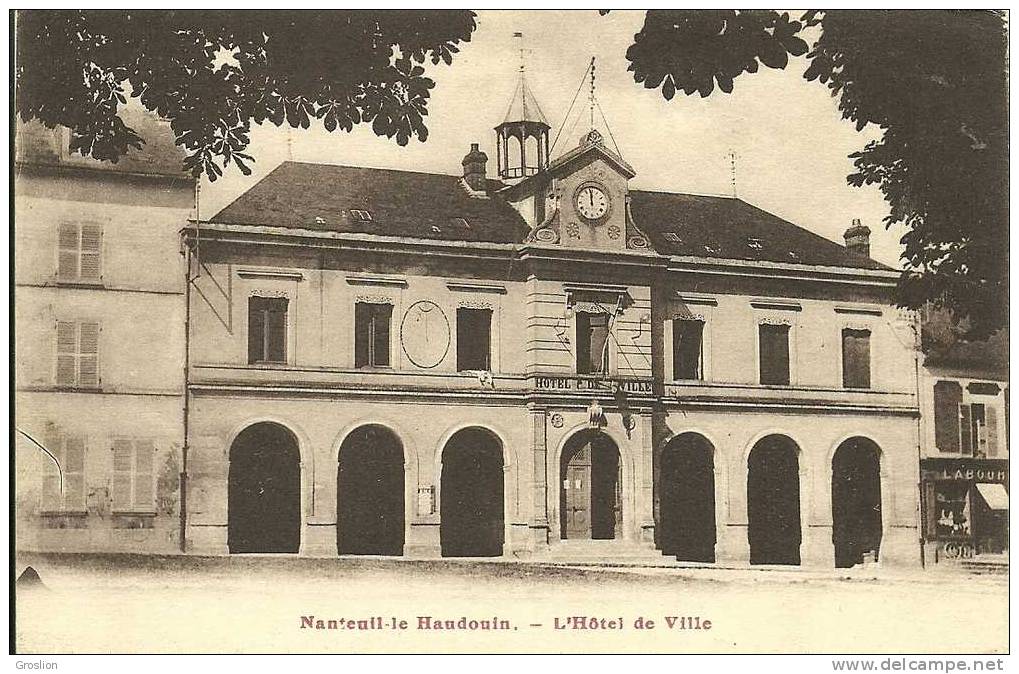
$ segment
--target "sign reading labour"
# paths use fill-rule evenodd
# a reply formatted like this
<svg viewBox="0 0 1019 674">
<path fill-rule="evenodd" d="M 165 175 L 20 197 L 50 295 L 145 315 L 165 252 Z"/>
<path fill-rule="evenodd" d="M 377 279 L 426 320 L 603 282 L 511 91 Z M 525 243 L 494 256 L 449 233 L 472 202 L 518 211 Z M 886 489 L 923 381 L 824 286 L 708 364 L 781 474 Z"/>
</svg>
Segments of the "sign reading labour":
<svg viewBox="0 0 1019 674">
<path fill-rule="evenodd" d="M 593 391 L 614 393 L 619 391 L 630 394 L 644 394 L 649 395 L 654 392 L 651 381 L 612 379 L 599 379 L 547 376 L 536 376 L 534 380 L 534 386 L 537 390 L 546 391 Z"/>
<path fill-rule="evenodd" d="M 997 483 L 1008 484 L 1008 460 L 968 459 L 925 459 L 921 461 L 921 477 L 926 481 L 945 480 L 952 480 L 973 481 L 983 483 Z"/>
</svg>

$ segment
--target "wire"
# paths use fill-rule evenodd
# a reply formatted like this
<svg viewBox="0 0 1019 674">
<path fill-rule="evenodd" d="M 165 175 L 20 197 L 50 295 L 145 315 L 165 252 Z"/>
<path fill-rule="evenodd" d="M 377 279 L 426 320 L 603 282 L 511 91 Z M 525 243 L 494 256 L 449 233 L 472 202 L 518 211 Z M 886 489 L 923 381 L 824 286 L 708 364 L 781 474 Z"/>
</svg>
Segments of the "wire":
<svg viewBox="0 0 1019 674">
<path fill-rule="evenodd" d="M 595 99 L 595 104 L 601 116 L 609 135 L 618 156 L 622 158 L 622 154 L 612 132 L 611 128 L 599 102 Z"/>
<path fill-rule="evenodd" d="M 573 109 L 580 92 L 583 88 L 584 84 L 587 80 L 587 75 L 591 68 L 591 64 L 590 63 L 584 74 L 576 91 L 562 123 L 549 150 L 549 157 L 554 149 L 566 124 Z"/>
</svg>

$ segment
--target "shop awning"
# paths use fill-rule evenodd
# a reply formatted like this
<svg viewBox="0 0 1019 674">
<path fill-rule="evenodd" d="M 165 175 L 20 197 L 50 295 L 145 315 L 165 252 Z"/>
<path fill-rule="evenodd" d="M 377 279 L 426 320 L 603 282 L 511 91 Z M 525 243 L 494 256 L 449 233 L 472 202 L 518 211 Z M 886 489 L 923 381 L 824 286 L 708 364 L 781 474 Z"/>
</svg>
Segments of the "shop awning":
<svg viewBox="0 0 1019 674">
<path fill-rule="evenodd" d="M 977 483 L 976 488 L 991 510 L 1009 510 L 1008 499 L 1008 494 L 1002 484 L 994 483 Z"/>
</svg>

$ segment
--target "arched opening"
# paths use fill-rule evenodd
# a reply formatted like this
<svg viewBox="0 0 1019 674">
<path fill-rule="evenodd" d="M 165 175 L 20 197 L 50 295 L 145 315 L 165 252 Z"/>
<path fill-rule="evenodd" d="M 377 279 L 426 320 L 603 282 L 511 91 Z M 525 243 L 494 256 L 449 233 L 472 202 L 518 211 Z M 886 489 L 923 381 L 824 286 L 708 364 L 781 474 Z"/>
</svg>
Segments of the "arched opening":
<svg viewBox="0 0 1019 674">
<path fill-rule="evenodd" d="M 790 438 L 780 435 L 772 435 L 759 440 L 751 451 L 748 462 L 747 498 L 748 514 L 748 536 L 751 564 L 775 564 L 800 565 L 800 552 L 801 534 L 798 447 Z"/>
<path fill-rule="evenodd" d="M 832 514 L 833 528 L 832 535 L 836 568 L 847 568 L 864 562 L 865 558 L 877 562 L 882 534 L 880 448 L 867 438 L 855 437 L 847 440 L 838 447 L 832 461 Z"/>
<path fill-rule="evenodd" d="M 297 553 L 300 547 L 301 525 L 301 493 L 300 454 L 297 439 L 288 429 L 276 423 L 262 422 L 248 427 L 237 436 L 230 448 L 228 484 L 228 548 L 231 553 Z"/>
<path fill-rule="evenodd" d="M 357 428 L 346 437 L 339 451 L 337 473 L 337 549 L 339 554 L 378 555 L 403 555 L 405 523 L 404 456 L 402 444 L 397 436 L 387 428 L 375 424 Z"/>
<path fill-rule="evenodd" d="M 675 555 L 679 561 L 714 562 L 716 537 L 714 462 L 714 448 L 707 439 L 696 433 L 685 433 L 670 440 L 662 453 L 659 480 L 659 544 L 664 555 Z"/>
<path fill-rule="evenodd" d="M 514 135 L 507 136 L 505 149 L 507 162 L 506 168 L 517 173 L 509 174 L 513 177 L 519 177 L 522 173 L 522 144 L 520 139 Z"/>
<path fill-rule="evenodd" d="M 502 556 L 504 541 L 504 469 L 503 448 L 498 438 L 485 429 L 469 428 L 456 432 L 443 449 L 440 485 L 440 540 L 442 556 L 465 557 Z"/>
<path fill-rule="evenodd" d="M 615 539 L 621 534 L 622 526 L 621 462 L 618 449 L 614 441 L 606 434 L 596 431 L 583 431 L 570 438 L 563 450 L 560 463 L 560 530 L 562 539 Z"/>
<path fill-rule="evenodd" d="M 537 136 L 532 135 L 528 135 L 525 140 L 524 144 L 526 164 L 525 171 L 525 175 L 531 175 L 536 173 L 541 164 L 539 153 L 539 140 Z"/>
</svg>

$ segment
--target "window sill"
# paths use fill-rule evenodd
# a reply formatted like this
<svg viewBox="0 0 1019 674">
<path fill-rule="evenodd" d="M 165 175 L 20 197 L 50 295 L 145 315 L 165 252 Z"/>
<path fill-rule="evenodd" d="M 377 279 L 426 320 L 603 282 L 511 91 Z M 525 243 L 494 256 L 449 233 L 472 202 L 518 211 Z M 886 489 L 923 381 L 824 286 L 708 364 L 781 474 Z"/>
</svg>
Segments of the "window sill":
<svg viewBox="0 0 1019 674">
<path fill-rule="evenodd" d="M 267 369 L 282 366 L 287 366 L 290 364 L 286 361 L 281 361 L 259 360 L 260 361 L 248 362 L 247 365 L 255 367 Z"/>
<path fill-rule="evenodd" d="M 78 517 L 83 518 L 88 516 L 87 510 L 46 510 L 39 513 L 40 516 L 45 517 Z"/>
<path fill-rule="evenodd" d="M 73 386 L 56 384 L 53 388 L 59 392 L 97 393 L 104 391 L 101 385 L 88 387 L 84 386 Z"/>
<path fill-rule="evenodd" d="M 104 288 L 106 283 L 101 279 L 97 280 L 85 279 L 57 278 L 54 281 L 55 285 L 62 287 L 93 288 Z"/>
<path fill-rule="evenodd" d="M 153 510 L 141 510 L 137 511 L 123 510 L 113 510 L 111 514 L 116 517 L 145 517 L 152 518 L 157 516 L 157 513 Z"/>
<path fill-rule="evenodd" d="M 365 365 L 360 366 L 355 366 L 355 370 L 362 372 L 393 372 L 396 370 L 391 366 L 385 366 Z"/>
</svg>

